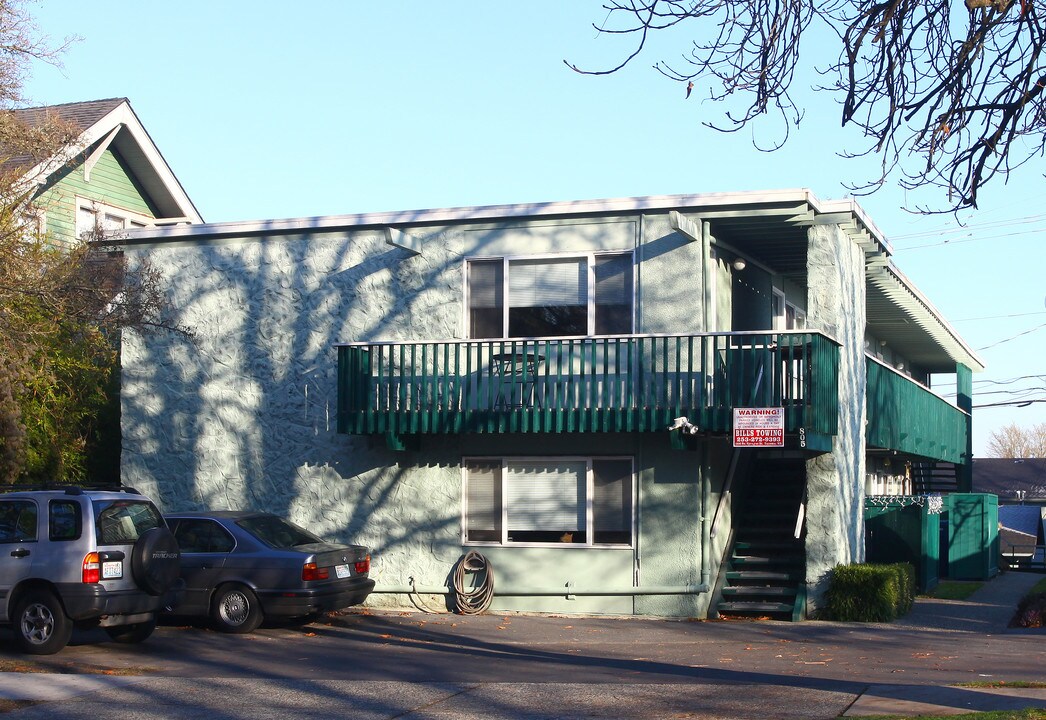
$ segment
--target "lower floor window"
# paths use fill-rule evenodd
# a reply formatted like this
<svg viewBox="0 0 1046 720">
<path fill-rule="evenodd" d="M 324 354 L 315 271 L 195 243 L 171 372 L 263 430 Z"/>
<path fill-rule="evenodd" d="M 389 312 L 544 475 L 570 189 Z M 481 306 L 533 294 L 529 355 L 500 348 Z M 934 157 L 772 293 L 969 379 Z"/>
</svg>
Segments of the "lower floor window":
<svg viewBox="0 0 1046 720">
<path fill-rule="evenodd" d="M 464 539 L 466 543 L 531 544 L 631 545 L 633 537 L 633 510 L 634 474 L 632 458 L 474 458 L 465 461 Z"/>
</svg>

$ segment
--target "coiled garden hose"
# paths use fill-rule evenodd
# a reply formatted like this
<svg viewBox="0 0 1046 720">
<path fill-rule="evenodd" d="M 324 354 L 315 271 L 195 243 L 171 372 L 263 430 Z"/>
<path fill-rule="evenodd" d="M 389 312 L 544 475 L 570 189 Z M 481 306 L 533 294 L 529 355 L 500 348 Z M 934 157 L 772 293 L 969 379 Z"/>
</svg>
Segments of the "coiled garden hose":
<svg viewBox="0 0 1046 720">
<path fill-rule="evenodd" d="M 453 594 L 454 610 L 457 614 L 472 615 L 483 613 L 490 606 L 494 593 L 494 576 L 493 569 L 483 555 L 473 550 L 465 554 L 456 566 L 453 576 Z M 466 572 L 477 576 L 482 572 L 482 578 L 475 579 L 470 588 L 466 589 Z"/>
</svg>

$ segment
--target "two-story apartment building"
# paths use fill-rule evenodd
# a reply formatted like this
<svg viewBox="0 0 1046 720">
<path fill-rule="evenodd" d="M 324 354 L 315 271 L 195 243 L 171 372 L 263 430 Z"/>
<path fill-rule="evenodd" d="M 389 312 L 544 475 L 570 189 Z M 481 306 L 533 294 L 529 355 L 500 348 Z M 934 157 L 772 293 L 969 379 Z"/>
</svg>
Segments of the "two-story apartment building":
<svg viewBox="0 0 1046 720">
<path fill-rule="evenodd" d="M 462 553 L 476 549 L 495 571 L 493 609 L 702 617 L 722 612 L 759 612 L 797 618 L 816 608 L 832 566 L 862 559 L 864 493 L 932 461 L 954 464 L 961 479 L 969 463 L 971 374 L 982 362 L 892 262 L 890 245 L 854 200 L 821 202 L 806 189 L 465 208 L 135 230 L 124 246 L 130 258 L 145 257 L 168 277 L 170 298 L 197 339 L 126 336 L 123 343 L 123 481 L 159 496 L 166 509 L 255 507 L 284 515 L 326 536 L 363 542 L 374 548 L 375 604 L 408 606 L 407 592 L 444 593 Z M 946 401 L 928 388 L 939 375 L 959 384 L 959 404 Z"/>
</svg>

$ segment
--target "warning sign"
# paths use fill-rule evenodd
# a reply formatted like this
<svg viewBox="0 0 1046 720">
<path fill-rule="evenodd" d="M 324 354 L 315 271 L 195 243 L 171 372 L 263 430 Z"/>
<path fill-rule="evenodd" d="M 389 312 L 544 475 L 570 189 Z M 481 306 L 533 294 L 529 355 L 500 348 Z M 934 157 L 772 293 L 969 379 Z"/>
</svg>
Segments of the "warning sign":
<svg viewBox="0 0 1046 720">
<path fill-rule="evenodd" d="M 784 417 L 783 408 L 777 408 L 735 408 L 733 412 L 733 447 L 784 447 Z"/>
</svg>

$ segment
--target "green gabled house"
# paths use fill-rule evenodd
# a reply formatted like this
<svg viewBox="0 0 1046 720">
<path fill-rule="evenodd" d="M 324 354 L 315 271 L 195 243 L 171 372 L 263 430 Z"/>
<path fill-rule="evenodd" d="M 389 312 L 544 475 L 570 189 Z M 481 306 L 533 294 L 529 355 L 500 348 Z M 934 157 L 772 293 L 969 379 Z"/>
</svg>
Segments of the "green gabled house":
<svg viewBox="0 0 1046 720">
<path fill-rule="evenodd" d="M 157 496 L 167 509 L 257 508 L 283 515 L 327 537 L 362 542 L 374 548 L 375 605 L 410 607 L 413 593 L 430 603 L 447 594 L 462 554 L 477 550 L 495 571 L 493 610 L 710 617 L 722 613 L 754 613 L 801 619 L 819 606 L 831 567 L 865 559 L 864 497 L 908 491 L 921 473 L 946 467 L 953 489 L 969 489 L 972 373 L 984 368 L 980 359 L 894 264 L 889 242 L 853 200 L 823 201 L 802 189 L 463 208 L 142 229 L 131 232 L 124 251 L 164 271 L 182 323 L 197 328 L 197 341 L 124 335 L 123 480 Z M 958 384 L 958 400 L 944 399 L 930 385 L 941 380 Z"/>
<path fill-rule="evenodd" d="M 200 223 L 202 218 L 125 98 L 108 99 L 11 110 L 14 116 L 27 125 L 36 126 L 56 120 L 72 129 L 77 138 L 55 156 L 36 164 L 17 158 L 5 158 L 6 162 L 21 166 L 24 182 L 30 190 L 31 211 L 41 233 L 60 243 L 70 243 L 86 231 L 112 232 L 157 225 Z"/>
</svg>

